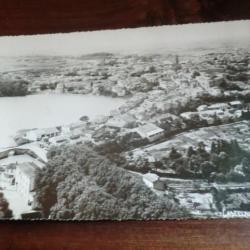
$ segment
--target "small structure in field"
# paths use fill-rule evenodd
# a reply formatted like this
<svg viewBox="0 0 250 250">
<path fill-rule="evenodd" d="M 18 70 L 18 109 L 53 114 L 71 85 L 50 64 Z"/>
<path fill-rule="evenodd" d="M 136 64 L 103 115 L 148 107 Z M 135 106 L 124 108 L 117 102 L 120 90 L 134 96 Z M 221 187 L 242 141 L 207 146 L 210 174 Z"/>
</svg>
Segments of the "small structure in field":
<svg viewBox="0 0 250 250">
<path fill-rule="evenodd" d="M 143 180 L 145 184 L 149 187 L 157 190 L 164 191 L 166 187 L 165 182 L 160 179 L 156 174 L 150 173 L 148 173 L 143 175 Z"/>
</svg>

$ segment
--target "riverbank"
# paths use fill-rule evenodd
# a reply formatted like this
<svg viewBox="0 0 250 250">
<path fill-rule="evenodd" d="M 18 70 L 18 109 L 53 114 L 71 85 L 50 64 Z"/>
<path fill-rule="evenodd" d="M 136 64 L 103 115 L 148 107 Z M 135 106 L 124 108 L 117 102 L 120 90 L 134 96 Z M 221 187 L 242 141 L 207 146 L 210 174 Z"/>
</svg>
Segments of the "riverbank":
<svg viewBox="0 0 250 250">
<path fill-rule="evenodd" d="M 116 109 L 124 103 L 126 99 L 89 95 L 58 94 L 46 93 L 48 94 L 38 94 L 21 97 L 0 97 L 0 114 L 1 124 L 0 137 L 1 139 L 0 148 L 14 146 L 13 141 L 11 137 L 15 135 L 18 130 L 27 129 L 52 127 L 70 124 L 79 120 L 83 116 L 88 116 L 90 120 L 97 118 L 104 115 L 108 115 L 111 110 Z"/>
</svg>

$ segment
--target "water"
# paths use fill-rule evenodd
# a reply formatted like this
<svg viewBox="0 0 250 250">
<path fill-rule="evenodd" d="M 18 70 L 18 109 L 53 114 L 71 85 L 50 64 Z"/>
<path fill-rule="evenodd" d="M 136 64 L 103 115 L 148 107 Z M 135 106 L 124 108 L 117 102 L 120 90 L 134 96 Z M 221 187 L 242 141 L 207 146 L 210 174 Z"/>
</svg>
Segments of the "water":
<svg viewBox="0 0 250 250">
<path fill-rule="evenodd" d="M 86 115 L 91 119 L 95 118 L 101 115 L 107 115 L 112 110 L 117 108 L 123 104 L 125 100 L 123 99 L 99 96 L 87 95 L 56 94 L 55 94 L 40 94 L 36 95 L 31 95 L 23 97 L 0 97 L 0 148 L 11 146 L 13 145 L 13 141 L 12 136 L 15 135 L 18 130 L 22 129 L 43 128 L 63 125 L 78 121 L 81 116 Z"/>
</svg>

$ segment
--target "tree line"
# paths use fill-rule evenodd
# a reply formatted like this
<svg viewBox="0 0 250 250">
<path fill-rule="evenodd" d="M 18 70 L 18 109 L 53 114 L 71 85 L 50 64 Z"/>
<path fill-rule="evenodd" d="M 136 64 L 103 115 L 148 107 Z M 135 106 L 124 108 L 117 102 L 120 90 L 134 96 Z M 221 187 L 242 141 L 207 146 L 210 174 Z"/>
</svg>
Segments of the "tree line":
<svg viewBox="0 0 250 250">
<path fill-rule="evenodd" d="M 185 178 L 189 177 L 202 178 L 206 179 L 210 181 L 221 182 L 227 182 L 231 181 L 236 182 L 242 182 L 250 180 L 250 153 L 245 151 L 241 148 L 236 140 L 227 141 L 225 140 L 216 140 L 211 143 L 210 150 L 206 148 L 204 143 L 202 142 L 199 143 L 197 148 L 193 148 L 191 145 L 185 152 L 178 152 L 178 150 L 173 147 L 170 152 L 169 156 L 164 158 L 161 164 L 158 163 L 157 167 L 166 168 L 170 168 L 174 170 L 178 176 Z"/>
</svg>

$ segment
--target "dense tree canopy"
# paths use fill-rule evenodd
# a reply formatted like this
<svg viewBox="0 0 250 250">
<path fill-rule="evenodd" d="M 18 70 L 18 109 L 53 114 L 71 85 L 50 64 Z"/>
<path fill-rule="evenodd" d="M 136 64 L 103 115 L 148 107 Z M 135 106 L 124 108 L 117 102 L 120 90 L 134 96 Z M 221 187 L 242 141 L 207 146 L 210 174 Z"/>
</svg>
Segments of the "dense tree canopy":
<svg viewBox="0 0 250 250">
<path fill-rule="evenodd" d="M 172 168 L 176 173 L 176 174 L 182 178 L 194 177 L 207 179 L 211 181 L 221 181 L 225 182 L 230 181 L 250 181 L 250 154 L 242 149 L 238 144 L 237 140 L 228 141 L 222 140 L 212 141 L 211 145 L 210 150 L 207 150 L 203 142 L 199 143 L 197 148 L 189 147 L 186 152 L 179 152 L 174 148 L 171 149 L 169 156 L 163 159 L 163 163 L 160 168 Z"/>
<path fill-rule="evenodd" d="M 9 80 L 11 81 L 1 80 L 0 78 L 0 97 L 3 96 L 23 96 L 27 94 L 28 94 L 28 82 L 27 82 L 23 80 Z"/>
<path fill-rule="evenodd" d="M 113 162 L 105 156 L 99 154 L 92 148 L 85 145 L 72 146 L 52 148 L 48 155 L 49 161 L 46 168 L 37 175 L 37 200 L 44 212 L 44 216 L 53 219 L 71 219 L 88 220 L 111 219 L 151 219 L 168 218 L 184 216 L 184 211 L 174 200 L 173 195 L 167 195 L 160 197 L 150 190 L 142 181 L 141 177 L 135 175 L 119 167 Z"/>
</svg>

